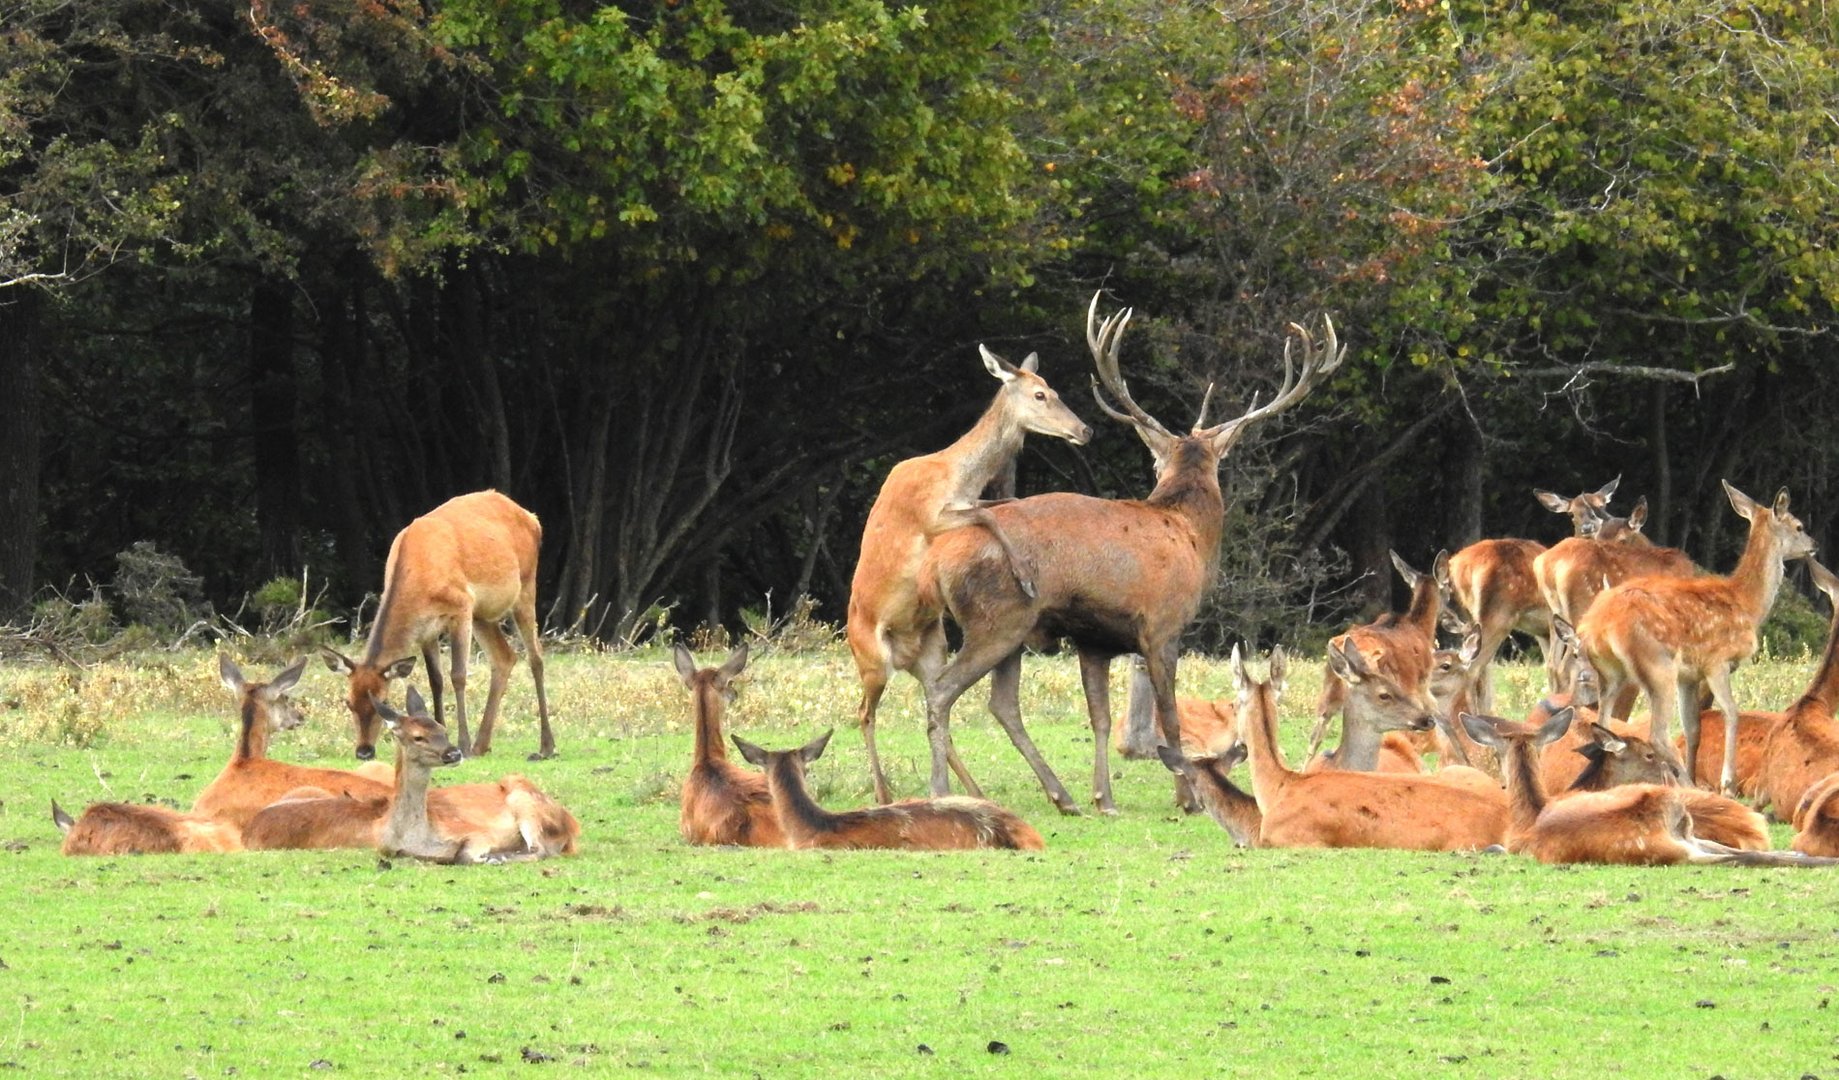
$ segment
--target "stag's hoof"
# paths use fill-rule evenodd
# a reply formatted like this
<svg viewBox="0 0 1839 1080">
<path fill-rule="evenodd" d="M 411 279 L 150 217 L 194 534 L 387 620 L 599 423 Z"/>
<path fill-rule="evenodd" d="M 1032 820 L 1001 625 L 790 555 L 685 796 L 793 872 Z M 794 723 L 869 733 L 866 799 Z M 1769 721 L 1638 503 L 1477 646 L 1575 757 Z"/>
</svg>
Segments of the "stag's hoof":
<svg viewBox="0 0 1839 1080">
<path fill-rule="evenodd" d="M 1106 817 L 1119 817 L 1119 812 L 1115 805 L 1101 801 L 1097 803 L 1097 813 Z"/>
<path fill-rule="evenodd" d="M 546 750 L 540 750 L 532 753 L 527 756 L 527 761 L 536 762 L 549 760 L 555 757 L 555 752 L 553 748 Z"/>
<path fill-rule="evenodd" d="M 1074 817 L 1084 816 L 1083 810 L 1077 805 L 1069 801 L 1056 801 L 1055 805 L 1059 811 L 1063 816 Z"/>
</svg>

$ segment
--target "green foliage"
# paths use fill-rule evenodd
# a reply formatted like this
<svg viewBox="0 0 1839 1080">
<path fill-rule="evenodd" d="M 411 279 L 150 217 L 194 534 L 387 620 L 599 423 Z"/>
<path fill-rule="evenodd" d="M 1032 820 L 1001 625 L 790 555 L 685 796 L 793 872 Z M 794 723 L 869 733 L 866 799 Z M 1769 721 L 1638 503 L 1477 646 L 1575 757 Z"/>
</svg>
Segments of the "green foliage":
<svg viewBox="0 0 1839 1080">
<path fill-rule="evenodd" d="M 1830 629 L 1830 618 L 1820 613 L 1803 594 L 1791 587 L 1781 589 L 1776 603 L 1759 630 L 1760 656 L 1792 660 L 1819 655 L 1823 649 Z"/>
<path fill-rule="evenodd" d="M 118 598 L 126 621 L 160 632 L 180 631 L 209 614 L 209 606 L 203 595 L 202 579 L 189 571 L 178 557 L 161 551 L 150 541 L 140 541 L 116 555 L 117 569 L 111 588 Z"/>
</svg>

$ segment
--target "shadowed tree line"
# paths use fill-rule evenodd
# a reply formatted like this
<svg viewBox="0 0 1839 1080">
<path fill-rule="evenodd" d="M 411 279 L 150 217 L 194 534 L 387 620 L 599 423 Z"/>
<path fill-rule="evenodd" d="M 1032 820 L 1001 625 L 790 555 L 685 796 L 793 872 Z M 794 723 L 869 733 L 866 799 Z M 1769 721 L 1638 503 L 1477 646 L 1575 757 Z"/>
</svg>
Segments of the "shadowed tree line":
<svg viewBox="0 0 1839 1080">
<path fill-rule="evenodd" d="M 1836 391 L 1831 326 L 1839 288 L 1839 33 L 1817 9 L 1783 2 L 1590 7 L 1348 0 L 1212 4 L 1103 0 L 893 6 L 867 0 L 583 5 L 545 0 L 158 6 L 123 0 L 0 6 L 0 606 L 19 612 L 46 588 L 108 577 L 117 553 L 147 539 L 184 560 L 219 606 L 306 566 L 342 607 L 377 589 L 394 531 L 453 493 L 498 486 L 543 518 L 545 621 L 621 637 L 668 617 L 684 626 L 814 596 L 820 616 L 840 620 L 862 519 L 891 463 L 944 445 L 968 426 L 994 391 L 975 350 L 1043 354 L 1042 372 L 1101 433 L 1088 448 L 1029 444 L 1018 486 L 1135 497 L 1151 486 L 1148 455 L 1089 402 L 1082 313 L 1094 289 L 1139 312 L 1125 366 L 1140 401 L 1157 416 L 1193 418 L 1210 383 L 1216 419 L 1275 387 L 1286 324 L 1331 314 L 1352 346 L 1346 369 L 1302 411 L 1234 452 L 1220 586 L 1192 643 L 1287 635 L 1387 600 L 1389 548 L 1416 562 L 1484 535 L 1561 536 L 1530 489 L 1585 490 L 1621 473 L 1620 499 L 1650 498 L 1650 535 L 1723 568 L 1742 541 L 1716 480 L 1765 496 L 1786 484 L 1816 539 L 1836 537 L 1835 449 L 1818 409 Z"/>
</svg>

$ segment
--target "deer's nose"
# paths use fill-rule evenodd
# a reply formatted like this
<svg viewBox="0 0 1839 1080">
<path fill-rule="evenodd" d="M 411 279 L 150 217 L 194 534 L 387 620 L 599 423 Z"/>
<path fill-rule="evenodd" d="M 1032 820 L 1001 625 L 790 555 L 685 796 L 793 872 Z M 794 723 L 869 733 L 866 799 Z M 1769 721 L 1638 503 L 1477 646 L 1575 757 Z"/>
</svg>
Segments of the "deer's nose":
<svg viewBox="0 0 1839 1080">
<path fill-rule="evenodd" d="M 461 750 L 457 747 L 449 747 L 442 755 L 442 760 L 443 764 L 451 765 L 456 764 L 462 761 L 464 756 Z"/>
<path fill-rule="evenodd" d="M 355 754 L 356 758 L 363 761 L 369 761 L 374 759 L 375 755 L 375 750 L 373 745 L 363 744 L 356 747 Z"/>
</svg>

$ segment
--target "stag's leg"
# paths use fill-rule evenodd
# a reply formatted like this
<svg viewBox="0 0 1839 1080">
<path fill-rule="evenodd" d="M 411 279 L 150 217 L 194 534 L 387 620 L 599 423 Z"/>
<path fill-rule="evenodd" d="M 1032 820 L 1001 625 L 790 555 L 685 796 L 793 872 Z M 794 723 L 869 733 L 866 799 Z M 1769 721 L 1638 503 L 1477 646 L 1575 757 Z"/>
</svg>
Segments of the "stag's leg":
<svg viewBox="0 0 1839 1080">
<path fill-rule="evenodd" d="M 1024 728 L 1019 703 L 1022 650 L 1018 647 L 990 670 L 991 686 L 990 709 L 1035 773 L 1045 792 L 1062 814 L 1079 815 L 1081 811 L 1041 755 Z"/>
<path fill-rule="evenodd" d="M 467 671 L 471 650 L 472 619 L 467 616 L 456 620 L 452 633 L 451 679 L 455 698 L 457 742 L 464 756 L 471 757 L 489 753 L 489 732 L 482 732 L 483 737 L 477 745 L 470 742 L 466 710 L 465 690 L 467 681 Z"/>
<path fill-rule="evenodd" d="M 443 680 L 439 665 L 439 637 L 437 636 L 422 645 L 422 657 L 429 681 L 432 715 L 435 720 L 445 723 L 442 708 Z"/>
<path fill-rule="evenodd" d="M 1117 814 L 1110 782 L 1109 761 L 1111 714 L 1109 699 L 1109 658 L 1080 650 L 1079 659 L 1083 689 L 1094 740 L 1094 759 L 1093 786 L 1095 802 L 1102 814 L 1111 815 Z"/>
<path fill-rule="evenodd" d="M 1174 691 L 1179 644 L 1171 641 L 1162 648 L 1145 652 L 1148 674 L 1153 689 L 1160 737 L 1166 746 L 1177 749 L 1181 746 L 1178 713 Z M 1192 786 L 1184 776 L 1174 773 L 1174 794 L 1176 802 L 1186 813 L 1198 813 L 1202 808 Z"/>
<path fill-rule="evenodd" d="M 1738 736 L 1739 714 L 1730 685 L 1731 669 L 1727 666 L 1707 674 L 1706 680 L 1719 709 L 1723 712 L 1725 721 L 1725 738 L 1723 758 L 1719 780 L 1719 790 L 1733 798 L 1738 796 L 1735 770 Z M 1691 704 L 1696 708 L 1697 701 L 1695 695 Z"/>
<path fill-rule="evenodd" d="M 1154 760 L 1158 743 L 1155 726 L 1154 700 L 1153 689 L 1148 678 L 1146 662 L 1139 656 L 1132 656 L 1130 664 L 1131 674 L 1127 704 L 1127 715 L 1121 752 L 1124 758 Z"/>
<path fill-rule="evenodd" d="M 498 624 L 485 620 L 474 620 L 474 629 L 487 654 L 491 667 L 488 695 L 478 726 L 477 745 L 490 747 L 496 721 L 511 671 L 515 664 L 517 654 Z"/>
<path fill-rule="evenodd" d="M 544 676 L 544 662 L 535 612 L 536 600 L 535 584 L 533 578 L 525 584 L 514 611 L 514 619 L 524 645 L 535 689 L 539 713 L 540 734 L 538 751 L 530 756 L 530 760 L 544 760 L 555 756 L 555 742 L 547 706 Z"/>
</svg>

